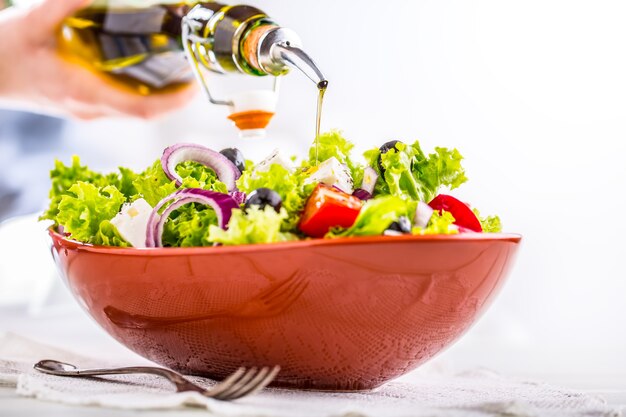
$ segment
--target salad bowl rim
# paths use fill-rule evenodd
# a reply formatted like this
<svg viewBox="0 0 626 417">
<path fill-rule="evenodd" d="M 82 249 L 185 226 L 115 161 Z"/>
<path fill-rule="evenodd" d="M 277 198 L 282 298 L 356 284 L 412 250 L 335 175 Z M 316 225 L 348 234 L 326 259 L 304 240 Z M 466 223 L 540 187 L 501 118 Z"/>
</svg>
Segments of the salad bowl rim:
<svg viewBox="0 0 626 417">
<path fill-rule="evenodd" d="M 331 246 L 379 244 L 435 242 L 439 243 L 495 242 L 506 242 L 518 244 L 522 241 L 522 235 L 514 233 L 466 233 L 447 235 L 440 234 L 434 235 L 369 236 L 327 239 L 321 238 L 272 243 L 249 244 L 228 246 L 187 247 L 141 248 L 127 248 L 111 246 L 102 246 L 85 243 L 73 240 L 50 227 L 48 232 L 53 241 L 60 241 L 64 248 L 95 253 L 107 253 L 119 255 L 142 255 L 159 256 L 213 254 L 223 254 L 244 253 L 264 251 L 278 251 L 283 249 L 312 248 Z"/>
</svg>

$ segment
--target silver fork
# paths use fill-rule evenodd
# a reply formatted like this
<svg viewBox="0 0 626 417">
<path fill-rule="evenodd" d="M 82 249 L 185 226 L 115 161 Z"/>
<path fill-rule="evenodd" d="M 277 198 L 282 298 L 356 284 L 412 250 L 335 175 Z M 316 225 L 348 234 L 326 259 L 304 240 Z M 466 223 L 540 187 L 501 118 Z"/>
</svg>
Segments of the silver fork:
<svg viewBox="0 0 626 417">
<path fill-rule="evenodd" d="M 86 377 L 106 375 L 132 374 L 136 373 L 163 376 L 175 385 L 177 392 L 193 391 L 198 392 L 204 396 L 223 401 L 230 401 L 254 394 L 266 387 L 273 380 L 280 370 L 280 366 L 245 369 L 247 368 L 240 368 L 221 382 L 211 388 L 207 389 L 193 383 L 177 372 L 168 369 L 156 367 L 130 367 L 103 369 L 79 369 L 74 365 L 54 360 L 43 360 L 34 365 L 34 369 L 50 375 L 75 377 Z"/>
</svg>

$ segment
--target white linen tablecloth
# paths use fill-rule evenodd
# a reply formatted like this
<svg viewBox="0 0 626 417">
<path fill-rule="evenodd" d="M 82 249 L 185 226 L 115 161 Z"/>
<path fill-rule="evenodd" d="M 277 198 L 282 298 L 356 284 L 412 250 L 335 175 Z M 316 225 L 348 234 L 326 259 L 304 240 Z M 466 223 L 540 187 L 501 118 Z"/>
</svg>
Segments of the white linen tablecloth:
<svg viewBox="0 0 626 417">
<path fill-rule="evenodd" d="M 620 416 L 619 410 L 611 408 L 601 398 L 538 382 L 509 378 L 484 370 L 456 373 L 416 373 L 408 380 L 391 382 L 376 390 L 350 393 L 344 393 L 267 389 L 257 395 L 232 402 L 222 402 L 204 397 L 197 393 L 175 393 L 173 388 L 165 379 L 144 375 L 131 375 L 97 378 L 68 378 L 40 374 L 32 369 L 33 364 L 42 359 L 55 359 L 86 367 L 101 367 L 132 364 L 109 364 L 65 350 L 38 343 L 8 332 L 0 338 L 0 385 L 15 387 L 19 395 L 67 404 L 138 410 L 179 409 L 186 407 L 205 407 L 210 415 L 235 417 L 246 416 L 287 417 L 370 417 L 430 416 L 447 417 L 465 416 L 469 417 L 500 416 L 522 417 L 547 416 Z M 215 383 L 203 378 L 191 377 L 195 382 L 208 386 Z"/>
</svg>

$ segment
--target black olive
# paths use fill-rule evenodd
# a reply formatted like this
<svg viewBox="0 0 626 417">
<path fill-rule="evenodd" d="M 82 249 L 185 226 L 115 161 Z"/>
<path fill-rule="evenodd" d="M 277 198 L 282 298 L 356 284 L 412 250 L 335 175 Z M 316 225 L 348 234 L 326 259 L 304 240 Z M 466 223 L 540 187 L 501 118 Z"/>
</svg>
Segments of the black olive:
<svg viewBox="0 0 626 417">
<path fill-rule="evenodd" d="M 382 145 L 379 149 L 381 153 L 382 154 L 387 153 L 389 150 L 394 149 L 397 151 L 398 151 L 396 145 L 402 142 L 395 140 L 387 142 L 386 143 Z"/>
<path fill-rule="evenodd" d="M 239 170 L 241 172 L 245 171 L 245 159 L 242 152 L 236 148 L 225 148 L 219 152 L 232 162 Z"/>
<path fill-rule="evenodd" d="M 272 190 L 268 188 L 259 188 L 251 193 L 248 197 L 244 208 L 246 210 L 252 206 L 257 206 L 263 210 L 268 205 L 275 209 L 276 212 L 279 212 L 282 206 L 282 200 L 279 194 Z"/>
<path fill-rule="evenodd" d="M 396 145 L 402 142 L 395 140 L 384 143 L 379 149 L 380 150 L 380 154 L 378 160 L 378 167 L 381 174 L 384 173 L 385 170 L 382 164 L 382 158 L 380 155 L 387 153 L 389 150 L 393 149 L 397 151 L 398 152 L 399 151 Z"/>
<path fill-rule="evenodd" d="M 407 234 L 411 233 L 412 229 L 410 220 L 406 217 L 402 216 L 398 218 L 398 221 L 391 223 L 387 230 L 388 231 L 397 232 L 400 234 Z"/>
</svg>

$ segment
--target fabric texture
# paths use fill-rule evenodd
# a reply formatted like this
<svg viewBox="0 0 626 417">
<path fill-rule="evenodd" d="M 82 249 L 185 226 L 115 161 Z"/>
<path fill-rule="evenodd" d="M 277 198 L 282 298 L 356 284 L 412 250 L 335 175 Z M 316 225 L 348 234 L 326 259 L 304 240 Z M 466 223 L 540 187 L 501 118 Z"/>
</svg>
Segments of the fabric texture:
<svg viewBox="0 0 626 417">
<path fill-rule="evenodd" d="M 232 402 L 223 402 L 206 398 L 197 393 L 176 393 L 172 385 L 164 379 L 147 375 L 131 375 L 91 378 L 56 377 L 39 373 L 31 367 L 41 359 L 55 359 L 83 367 L 105 367 L 131 364 L 105 364 L 95 359 L 45 345 L 11 334 L 0 336 L 0 386 L 15 387 L 19 395 L 67 404 L 138 410 L 163 409 L 181 409 L 185 407 L 203 407 L 209 411 L 209 415 L 229 417 L 255 416 L 276 417 L 423 417 L 476 417 L 497 416 L 504 417 L 597 416 L 618 417 L 620 412 L 606 405 L 601 398 L 537 382 L 508 378 L 486 370 L 479 370 L 454 374 L 417 372 L 404 381 L 391 382 L 376 390 L 347 393 L 267 389 L 258 394 Z M 195 383 L 208 387 L 216 383 L 200 377 L 188 377 Z"/>
</svg>

